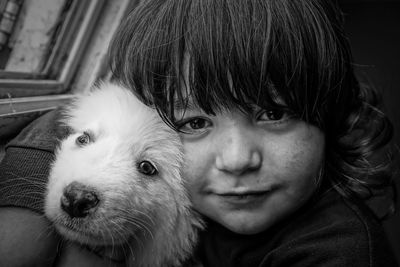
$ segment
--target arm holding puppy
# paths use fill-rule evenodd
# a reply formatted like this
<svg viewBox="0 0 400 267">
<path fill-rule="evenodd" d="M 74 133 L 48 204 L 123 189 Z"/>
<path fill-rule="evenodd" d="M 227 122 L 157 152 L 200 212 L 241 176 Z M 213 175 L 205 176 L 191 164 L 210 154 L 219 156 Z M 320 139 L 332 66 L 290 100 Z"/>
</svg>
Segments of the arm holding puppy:
<svg viewBox="0 0 400 267">
<path fill-rule="evenodd" d="M 81 266 L 112 266 L 110 260 L 101 258 L 97 255 L 76 245 L 68 244 L 60 251 L 60 237 L 54 230 L 52 225 L 43 213 L 43 195 L 45 191 L 49 169 L 54 156 L 53 151 L 57 143 L 67 133 L 56 122 L 58 111 L 53 111 L 44 115 L 25 129 L 13 140 L 6 147 L 6 153 L 0 164 L 0 266 L 53 266 L 57 260 L 57 266 L 77 266 L 73 264 L 80 261 Z M 116 262 L 114 266 L 120 266 Z"/>
</svg>

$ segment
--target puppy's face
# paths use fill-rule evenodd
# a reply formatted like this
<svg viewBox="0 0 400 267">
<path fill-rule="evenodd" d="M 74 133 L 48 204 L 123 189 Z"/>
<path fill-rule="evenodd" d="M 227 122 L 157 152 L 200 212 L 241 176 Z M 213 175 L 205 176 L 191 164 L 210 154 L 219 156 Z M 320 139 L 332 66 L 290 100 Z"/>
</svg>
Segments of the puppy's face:
<svg viewBox="0 0 400 267">
<path fill-rule="evenodd" d="M 161 121 L 156 112 L 140 103 L 133 95 L 123 89 L 109 86 L 94 92 L 91 96 L 80 99 L 68 112 L 66 124 L 72 128 L 73 134 L 61 142 L 50 174 L 45 207 L 47 217 L 53 221 L 58 231 L 68 239 L 92 245 L 113 245 L 127 242 L 141 234 L 151 236 L 154 228 L 159 227 L 160 221 L 173 223 L 178 215 L 178 206 L 187 202 L 180 174 L 182 161 L 181 148 L 178 135 Z"/>
</svg>

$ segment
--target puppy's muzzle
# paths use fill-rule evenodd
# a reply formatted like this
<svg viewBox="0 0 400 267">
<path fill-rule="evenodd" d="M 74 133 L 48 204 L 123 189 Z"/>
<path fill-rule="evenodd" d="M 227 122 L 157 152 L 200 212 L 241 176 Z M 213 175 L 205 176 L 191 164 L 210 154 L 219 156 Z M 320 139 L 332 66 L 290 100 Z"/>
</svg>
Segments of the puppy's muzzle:
<svg viewBox="0 0 400 267">
<path fill-rule="evenodd" d="M 80 183 L 76 182 L 72 182 L 65 188 L 60 200 L 61 204 L 61 208 L 72 218 L 81 218 L 85 217 L 95 209 L 99 202 L 98 196 L 95 190 Z"/>
</svg>

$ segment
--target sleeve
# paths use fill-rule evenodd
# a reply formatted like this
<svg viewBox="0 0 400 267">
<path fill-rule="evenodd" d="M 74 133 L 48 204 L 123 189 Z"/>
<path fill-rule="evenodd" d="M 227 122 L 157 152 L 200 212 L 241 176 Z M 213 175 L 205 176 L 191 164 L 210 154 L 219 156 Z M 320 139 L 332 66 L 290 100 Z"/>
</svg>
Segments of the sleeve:
<svg viewBox="0 0 400 267">
<path fill-rule="evenodd" d="M 330 225 L 325 228 L 321 228 L 316 231 L 307 234 L 293 239 L 282 244 L 267 255 L 260 266 L 277 267 L 281 267 L 285 266 L 296 267 L 310 266 L 317 267 L 377 267 L 382 266 L 389 267 L 394 267 L 398 266 L 392 253 L 390 246 L 385 238 L 385 234 L 383 230 L 380 226 L 371 224 L 365 224 L 355 220 Z"/>
<path fill-rule="evenodd" d="M 51 163 L 54 158 L 54 151 L 57 146 L 60 139 L 67 135 L 67 130 L 58 123 L 60 111 L 56 110 L 47 113 L 36 120 L 29 125 L 14 139 L 7 145 L 4 157 L 0 164 L 0 206 L 11 206 L 27 208 L 39 213 L 43 213 L 43 204 L 47 181 Z"/>
</svg>

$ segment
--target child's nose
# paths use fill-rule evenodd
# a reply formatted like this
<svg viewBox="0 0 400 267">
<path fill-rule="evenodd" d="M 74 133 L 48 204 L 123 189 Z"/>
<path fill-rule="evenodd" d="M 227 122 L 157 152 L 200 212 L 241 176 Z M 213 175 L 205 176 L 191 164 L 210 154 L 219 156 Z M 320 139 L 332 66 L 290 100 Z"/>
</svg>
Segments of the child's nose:
<svg viewBox="0 0 400 267">
<path fill-rule="evenodd" d="M 218 151 L 216 158 L 216 166 L 219 170 L 231 173 L 236 175 L 240 175 L 250 171 L 258 170 L 262 163 L 262 159 L 261 144 L 257 144 L 257 137 L 252 133 L 250 129 L 243 129 L 239 127 L 231 129 L 224 133 L 221 137 L 220 143 L 217 147 Z"/>
</svg>

